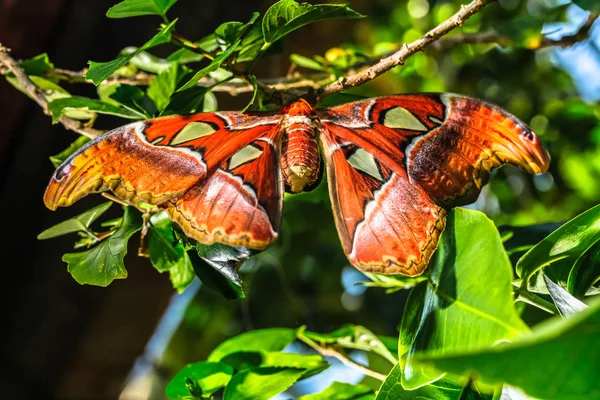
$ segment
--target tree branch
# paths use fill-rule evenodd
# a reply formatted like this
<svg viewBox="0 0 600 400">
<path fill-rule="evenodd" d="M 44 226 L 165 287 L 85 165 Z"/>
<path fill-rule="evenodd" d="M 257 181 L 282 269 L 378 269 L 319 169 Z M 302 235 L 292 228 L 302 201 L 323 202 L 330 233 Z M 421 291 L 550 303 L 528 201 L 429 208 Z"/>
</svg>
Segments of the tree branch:
<svg viewBox="0 0 600 400">
<path fill-rule="evenodd" d="M 14 74 L 24 91 L 26 91 L 33 100 L 40 105 L 43 111 L 47 115 L 51 115 L 48 109 L 48 102 L 44 95 L 43 91 L 35 85 L 18 65 L 14 59 L 8 54 L 10 50 L 0 43 L 0 62 L 6 69 Z M 103 132 L 86 126 L 82 122 L 63 116 L 58 121 L 66 128 L 88 137 L 94 138 Z"/>
<path fill-rule="evenodd" d="M 461 6 L 460 10 L 451 17 L 439 25 L 428 32 L 421 38 L 409 44 L 404 44 L 401 49 L 388 57 L 381 59 L 379 62 L 367 69 L 347 77 L 343 77 L 321 89 L 317 92 L 317 96 L 322 96 L 338 92 L 356 86 L 360 85 L 381 75 L 396 66 L 404 64 L 407 58 L 420 51 L 423 51 L 425 47 L 439 39 L 457 27 L 462 25 L 467 19 L 478 12 L 483 8 L 497 0 L 473 0 L 470 4 Z"/>
<path fill-rule="evenodd" d="M 509 38 L 492 31 L 487 32 L 468 34 L 461 34 L 439 39 L 439 40 L 431 44 L 430 49 L 435 50 L 440 50 L 464 44 L 498 44 L 505 47 L 514 43 Z M 595 21 L 600 17 L 600 14 L 591 13 L 586 21 L 582 26 L 577 33 L 555 40 L 544 38 L 537 43 L 526 48 L 533 50 L 551 47 L 559 47 L 564 48 L 569 47 L 588 38 L 590 30 Z"/>
</svg>

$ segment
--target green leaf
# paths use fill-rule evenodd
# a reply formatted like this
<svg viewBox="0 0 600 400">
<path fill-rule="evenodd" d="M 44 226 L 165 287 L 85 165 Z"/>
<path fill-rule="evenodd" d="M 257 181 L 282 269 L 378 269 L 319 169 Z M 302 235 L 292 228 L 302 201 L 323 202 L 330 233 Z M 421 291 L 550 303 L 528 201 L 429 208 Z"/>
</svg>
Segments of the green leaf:
<svg viewBox="0 0 600 400">
<path fill-rule="evenodd" d="M 186 251 L 182 261 L 177 263 L 169 269 L 169 277 L 173 287 L 175 289 L 180 293 L 184 291 L 193 281 L 196 275 L 191 261 Z"/>
<path fill-rule="evenodd" d="M 47 54 L 44 53 L 29 59 L 18 62 L 19 67 L 28 75 L 43 76 L 50 70 L 54 69 L 53 63 L 51 63 Z"/>
<path fill-rule="evenodd" d="M 265 14 L 262 23 L 262 29 L 265 42 L 272 43 L 283 37 L 293 31 L 305 25 L 315 22 L 329 19 L 342 18 L 360 18 L 365 17 L 351 9 L 347 5 L 341 4 L 323 4 L 313 5 L 306 3 L 300 4 L 293 0 L 281 0 L 269 8 Z"/>
<path fill-rule="evenodd" d="M 165 391 L 167 397 L 171 399 L 191 398 L 193 395 L 188 388 L 192 387 L 203 396 L 209 396 L 226 386 L 230 381 L 233 374 L 233 368 L 227 364 L 211 362 L 197 362 L 199 363 L 190 364 L 179 371 L 168 384 Z"/>
<path fill-rule="evenodd" d="M 532 333 L 512 343 L 503 344 L 490 348 L 456 355 L 425 355 L 415 358 L 416 362 L 448 372 L 465 376 L 477 376 L 483 383 L 498 384 L 502 382 L 521 389 L 527 394 L 536 398 L 558 400 L 589 399 L 600 398 L 600 379 L 598 379 L 598 362 L 600 355 L 600 301 L 590 302 L 589 308 L 564 319 L 557 317 L 551 319 L 536 326 Z"/>
<path fill-rule="evenodd" d="M 52 115 L 53 124 L 55 123 L 60 119 L 61 115 L 73 109 L 91 111 L 103 114 L 115 115 L 123 118 L 132 119 L 138 119 L 143 118 L 140 113 L 134 112 L 128 109 L 114 106 L 95 99 L 74 96 L 70 97 L 60 98 L 52 101 L 48 104 L 48 108 Z"/>
<path fill-rule="evenodd" d="M 193 77 L 186 82 L 178 91 L 189 89 L 197 85 L 198 81 L 210 73 L 217 70 L 221 65 L 225 61 L 231 56 L 241 42 L 241 41 L 245 34 L 258 18 L 259 14 L 255 12 L 248 23 L 242 26 L 244 27 L 238 30 L 238 34 L 235 40 L 225 51 L 213 59 L 209 65 L 195 73 Z"/>
<path fill-rule="evenodd" d="M 415 277 L 409 277 L 401 275 L 387 275 L 372 273 L 364 273 L 372 282 L 361 282 L 360 284 L 364 286 L 385 288 L 387 293 L 392 293 L 399 290 L 408 289 L 415 286 L 421 282 L 427 280 L 427 276 L 422 275 Z"/>
<path fill-rule="evenodd" d="M 130 46 L 123 49 L 120 53 L 121 56 L 132 54 L 132 57 L 129 61 L 129 66 L 133 66 L 141 70 L 155 74 L 159 74 L 164 71 L 170 68 L 173 62 L 171 62 L 151 54 L 146 51 L 138 51 L 138 47 Z"/>
<path fill-rule="evenodd" d="M 184 248 L 183 244 L 174 235 L 171 222 L 166 213 L 162 212 L 152 216 L 150 220 L 151 223 L 148 232 L 148 245 L 149 257 L 152 264 L 159 272 L 169 271 L 171 281 L 174 288 L 180 292 L 189 286 L 196 276 L 190 259 Z"/>
<path fill-rule="evenodd" d="M 85 79 L 92 80 L 97 85 L 112 75 L 116 71 L 127 64 L 133 57 L 142 52 L 158 45 L 169 42 L 171 38 L 171 31 L 177 21 L 176 19 L 165 27 L 151 39 L 142 46 L 130 54 L 124 54 L 113 60 L 106 62 L 98 62 L 90 61 L 90 65 L 88 70 L 85 75 Z"/>
<path fill-rule="evenodd" d="M 122 223 L 116 232 L 93 248 L 87 251 L 76 253 L 68 253 L 63 256 L 63 261 L 68 262 L 68 270 L 76 281 L 81 284 L 87 284 L 106 287 L 115 279 L 123 279 L 127 277 L 127 273 L 123 261 L 127 251 L 127 243 L 129 239 L 133 234 L 141 229 L 142 223 L 141 214 L 133 207 L 126 207 Z"/>
<path fill-rule="evenodd" d="M 151 118 L 158 113 L 156 106 L 152 100 L 138 87 L 129 85 L 121 84 L 116 89 L 109 97 L 122 105 L 127 109 L 137 114 L 142 118 Z"/>
<path fill-rule="evenodd" d="M 397 399 L 408 400 L 436 400 L 461 399 L 460 395 L 463 387 L 448 379 L 441 379 L 435 382 L 418 388 L 414 390 L 405 390 L 401 384 L 402 374 L 402 370 L 400 364 L 396 364 L 390 372 L 378 391 L 376 400 L 393 400 Z M 471 397 L 465 397 L 466 400 Z"/>
<path fill-rule="evenodd" d="M 196 252 L 190 251 L 188 253 L 193 265 L 195 271 L 200 280 L 208 286 L 224 295 L 227 299 L 237 299 L 245 297 L 241 280 L 237 272 L 242 263 L 247 260 L 251 254 L 251 250 L 243 247 L 233 247 L 218 243 L 211 245 L 205 245 L 197 242 L 195 245 Z"/>
<path fill-rule="evenodd" d="M 71 95 L 63 88 L 53 82 L 35 75 L 32 75 L 28 77 L 35 85 L 43 91 L 42 96 L 49 102 L 58 99 L 71 97 Z M 88 120 L 94 117 L 96 114 L 92 112 L 71 109 L 69 110 L 65 110 L 64 114 L 71 118 L 81 120 Z M 29 97 L 33 99 L 33 98 L 28 92 L 23 89 L 21 82 L 18 81 L 17 78 L 9 75 L 5 76 L 9 83 Z"/>
<path fill-rule="evenodd" d="M 374 399 L 375 395 L 372 389 L 366 385 L 358 384 L 354 385 L 340 382 L 334 382 L 330 386 L 320 393 L 311 394 L 299 397 L 298 400 L 370 400 Z"/>
<path fill-rule="evenodd" d="M 543 277 L 546 285 L 551 296 L 557 308 L 562 316 L 566 317 L 580 311 L 581 311 L 588 307 L 583 303 L 574 297 L 568 292 L 560 286 L 553 282 L 548 277 L 544 275 Z"/>
<path fill-rule="evenodd" d="M 215 35 L 217 42 L 224 50 L 228 48 L 234 44 L 241 36 L 246 28 L 246 24 L 238 21 L 233 21 L 221 24 L 215 31 Z"/>
<path fill-rule="evenodd" d="M 254 25 L 243 38 L 239 46 L 239 51 L 236 57 L 236 62 L 244 62 L 253 61 L 261 52 L 265 43 L 263 36 L 261 27 L 257 25 Z"/>
<path fill-rule="evenodd" d="M 125 18 L 146 15 L 158 15 L 164 17 L 171 6 L 174 5 L 177 0 L 125 0 L 110 8 L 105 15 L 110 18 Z"/>
<path fill-rule="evenodd" d="M 445 230 L 431 264 L 432 271 L 429 280 L 416 286 L 409 295 L 402 321 L 399 348 L 406 358 L 402 381 L 405 388 L 410 389 L 438 380 L 444 373 L 425 369 L 413 362 L 413 358 L 420 353 L 433 355 L 454 353 L 480 348 L 486 348 L 499 341 L 512 339 L 527 331 L 527 327 L 518 316 L 514 307 L 512 293 L 512 268 L 495 225 L 481 212 L 457 208 L 449 213 Z"/>
<path fill-rule="evenodd" d="M 329 367 L 329 363 L 325 362 L 322 356 L 317 354 L 307 355 L 308 354 L 285 353 L 278 351 L 272 352 L 263 352 L 261 366 L 286 367 L 303 369 L 302 379 L 304 379 L 317 374 L 325 370 Z"/>
<path fill-rule="evenodd" d="M 40 240 L 52 238 L 76 232 L 89 232 L 89 228 L 92 223 L 105 212 L 108 210 L 113 203 L 110 201 L 99 205 L 71 219 L 62 222 L 44 231 L 36 237 Z"/>
<path fill-rule="evenodd" d="M 196 52 L 183 48 L 176 51 L 169 55 L 166 59 L 167 61 L 176 62 L 182 64 L 201 61 L 205 56 Z M 195 45 L 203 51 L 209 53 L 216 51 L 219 47 L 216 35 L 213 33 L 193 43 Z"/>
<path fill-rule="evenodd" d="M 160 114 L 161 116 L 181 114 L 190 114 L 202 110 L 204 103 L 205 96 L 207 93 L 207 88 L 198 86 L 196 86 L 183 91 L 177 92 L 171 97 L 169 102 Z"/>
<path fill-rule="evenodd" d="M 168 106 L 171 100 L 171 96 L 176 92 L 179 82 L 192 72 L 187 68 L 182 66 L 177 63 L 173 63 L 172 66 L 155 77 L 150 84 L 147 91 L 148 96 L 153 100 L 156 105 L 157 109 L 161 112 Z"/>
<path fill-rule="evenodd" d="M 355 331 L 355 325 L 349 325 L 345 325 L 329 333 L 321 333 L 309 331 L 303 331 L 302 334 L 312 340 L 321 344 L 330 344 L 337 343 L 341 339 L 353 336 Z"/>
<path fill-rule="evenodd" d="M 298 54 L 290 54 L 290 61 L 300 67 L 324 72 L 331 73 L 331 69 L 323 65 L 319 62 L 311 58 L 306 57 Z"/>
<path fill-rule="evenodd" d="M 272 367 L 257 367 L 237 373 L 231 380 L 225 389 L 223 399 L 226 400 L 267 400 L 284 391 L 296 382 L 305 371 L 301 369 Z"/>
<path fill-rule="evenodd" d="M 565 277 L 581 255 L 587 252 L 600 238 L 600 204 L 588 210 L 567 222 L 544 239 L 521 257 L 516 266 L 517 272 L 525 285 L 534 273 L 543 268 L 553 263 L 553 270 L 563 270 Z M 559 284 L 563 284 L 555 280 Z"/>
<path fill-rule="evenodd" d="M 573 3 L 577 5 L 583 9 L 588 11 L 599 12 L 600 12 L 600 3 L 596 0 L 573 0 Z"/>
<path fill-rule="evenodd" d="M 150 224 L 148 232 L 148 248 L 150 261 L 159 272 L 163 272 L 167 271 L 181 261 L 184 256 L 185 252 L 183 245 L 178 240 L 173 233 L 171 220 L 162 212 L 152 216 L 150 220 Z"/>
<path fill-rule="evenodd" d="M 210 361 L 220 361 L 225 357 L 230 354 L 244 351 L 249 352 L 253 351 L 260 352 L 276 352 L 281 351 L 296 339 L 297 330 L 286 328 L 269 328 L 259 330 L 249 331 L 231 338 L 223 342 L 212 351 L 207 360 Z"/>
<path fill-rule="evenodd" d="M 579 258 L 571 270 L 568 277 L 567 287 L 570 293 L 579 298 L 583 298 L 593 285 L 600 280 L 600 239 L 582 255 Z"/>
<path fill-rule="evenodd" d="M 79 136 L 74 142 L 61 152 L 53 156 L 48 157 L 56 169 L 69 157 L 74 153 L 82 146 L 91 140 L 90 138 L 83 136 Z"/>
<path fill-rule="evenodd" d="M 363 326 L 351 325 L 346 325 L 328 334 L 322 334 L 314 332 L 306 331 L 300 333 L 314 341 L 324 344 L 336 344 L 344 348 L 355 349 L 373 352 L 383 357 L 393 364 L 396 364 L 398 360 L 390 352 L 380 339 L 380 338 Z"/>
</svg>

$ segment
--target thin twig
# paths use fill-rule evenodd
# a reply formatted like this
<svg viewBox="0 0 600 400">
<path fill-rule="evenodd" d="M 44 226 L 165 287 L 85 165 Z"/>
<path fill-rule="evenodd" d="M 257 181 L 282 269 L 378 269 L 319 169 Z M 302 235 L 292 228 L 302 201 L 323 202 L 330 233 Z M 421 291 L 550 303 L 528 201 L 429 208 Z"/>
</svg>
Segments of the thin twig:
<svg viewBox="0 0 600 400">
<path fill-rule="evenodd" d="M 10 50 L 0 43 L 0 63 L 11 72 L 13 73 L 24 91 L 28 93 L 34 101 L 39 104 L 46 115 L 51 115 L 48 109 L 48 102 L 44 95 L 42 90 L 35 85 L 18 65 L 16 61 L 8 54 Z M 82 122 L 63 116 L 58 121 L 66 128 L 88 137 L 94 138 L 103 132 L 92 128 L 85 127 Z"/>
<path fill-rule="evenodd" d="M 381 381 L 385 381 L 386 376 L 370 369 L 362 365 L 357 363 L 351 359 L 345 354 L 337 350 L 332 347 L 325 347 L 320 345 L 309 338 L 302 334 L 298 334 L 297 338 L 315 350 L 323 356 L 333 357 L 337 359 L 346 365 L 352 368 L 356 369 L 360 371 L 366 375 L 372 377 Z"/>
<path fill-rule="evenodd" d="M 470 4 L 461 6 L 459 11 L 451 17 L 425 34 L 423 37 L 409 44 L 405 44 L 396 52 L 390 56 L 382 59 L 374 65 L 365 70 L 349 76 L 341 78 L 325 87 L 317 92 L 318 97 L 338 92 L 356 86 L 360 85 L 377 77 L 396 66 L 401 65 L 405 62 L 407 58 L 424 49 L 427 46 L 461 25 L 470 17 L 478 12 L 486 6 L 497 0 L 473 0 Z"/>
</svg>

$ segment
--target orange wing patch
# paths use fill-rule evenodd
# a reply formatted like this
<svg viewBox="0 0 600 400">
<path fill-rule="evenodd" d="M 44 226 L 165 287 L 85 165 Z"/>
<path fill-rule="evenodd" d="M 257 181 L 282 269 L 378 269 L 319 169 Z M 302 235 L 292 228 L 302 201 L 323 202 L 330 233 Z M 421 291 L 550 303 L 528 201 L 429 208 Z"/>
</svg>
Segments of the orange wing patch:
<svg viewBox="0 0 600 400">
<path fill-rule="evenodd" d="M 53 175 L 44 195 L 44 202 L 48 208 L 55 209 L 60 206 L 68 206 L 89 193 L 112 190 L 116 196 L 131 203 L 142 201 L 152 204 L 159 204 L 171 198 L 179 196 L 206 175 L 207 168 L 200 154 L 185 148 L 157 147 L 148 142 L 143 132 L 146 126 L 145 122 L 137 122 L 116 129 L 99 137 L 81 148 L 60 166 Z"/>
</svg>

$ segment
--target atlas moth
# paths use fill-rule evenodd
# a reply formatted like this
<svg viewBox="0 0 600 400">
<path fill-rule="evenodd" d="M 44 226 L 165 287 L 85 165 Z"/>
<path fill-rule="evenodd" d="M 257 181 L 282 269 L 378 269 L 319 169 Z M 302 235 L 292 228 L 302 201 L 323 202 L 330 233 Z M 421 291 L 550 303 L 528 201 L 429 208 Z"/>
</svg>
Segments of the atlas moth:
<svg viewBox="0 0 600 400">
<path fill-rule="evenodd" d="M 205 244 L 219 243 L 262 250 L 276 240 L 281 223 L 284 191 L 297 193 L 315 188 L 325 165 L 335 221 L 343 249 L 351 264 L 363 271 L 414 276 L 423 272 L 436 249 L 449 208 L 473 202 L 487 182 L 491 170 L 508 163 L 531 173 L 544 173 L 550 164 L 548 154 L 532 130 L 514 116 L 496 106 L 470 97 L 446 93 L 392 95 L 366 99 L 328 108 L 316 108 L 302 98 L 276 112 L 251 113 L 217 112 L 161 117 L 119 127 L 86 144 L 66 160 L 54 173 L 44 195 L 45 204 L 51 209 L 70 205 L 87 194 L 109 190 L 128 203 L 143 202 L 162 207 L 187 236 Z"/>
</svg>

